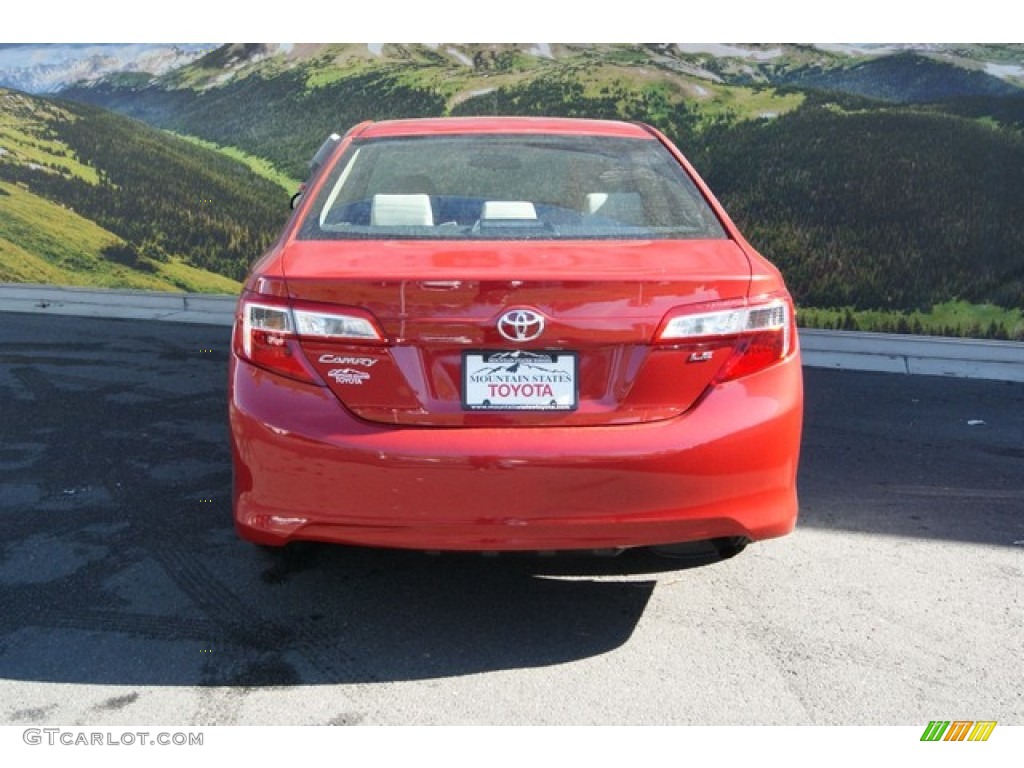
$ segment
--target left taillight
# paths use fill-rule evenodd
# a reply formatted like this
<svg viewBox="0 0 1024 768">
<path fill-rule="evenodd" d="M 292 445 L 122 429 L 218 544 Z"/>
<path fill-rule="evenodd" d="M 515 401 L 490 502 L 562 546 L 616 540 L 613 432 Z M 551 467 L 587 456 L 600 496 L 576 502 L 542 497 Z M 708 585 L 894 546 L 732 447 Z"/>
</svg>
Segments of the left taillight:
<svg viewBox="0 0 1024 768">
<path fill-rule="evenodd" d="M 233 345 L 236 355 L 254 365 L 295 380 L 322 385 L 322 381 L 304 355 L 299 342 L 300 338 L 320 341 L 357 342 L 381 342 L 383 338 L 372 319 L 366 314 L 354 309 L 350 312 L 323 311 L 310 306 L 294 307 L 283 299 L 254 294 L 240 298 L 235 323 Z"/>
</svg>

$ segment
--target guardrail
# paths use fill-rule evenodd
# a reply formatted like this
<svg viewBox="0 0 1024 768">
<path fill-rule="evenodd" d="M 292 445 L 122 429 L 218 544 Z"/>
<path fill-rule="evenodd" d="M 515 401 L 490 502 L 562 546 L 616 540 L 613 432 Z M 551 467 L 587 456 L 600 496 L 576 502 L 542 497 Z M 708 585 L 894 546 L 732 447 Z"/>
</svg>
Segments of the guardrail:
<svg viewBox="0 0 1024 768">
<path fill-rule="evenodd" d="M 1024 382 L 1024 343 L 1015 342 L 844 331 L 828 331 L 801 329 L 799 333 L 805 366 L 925 375 L 936 375 Z"/>
<path fill-rule="evenodd" d="M 4 311 L 114 318 L 145 319 L 218 325 L 231 325 L 237 296 L 231 295 L 196 294 L 133 290 L 66 287 L 29 284 L 0 284 L 0 311 Z"/>
<path fill-rule="evenodd" d="M 921 375 L 936 375 L 1024 382 L 1024 343 L 860 332 L 800 329 L 804 366 Z M 232 323 L 236 296 L 47 286 L 28 284 L 0 284 L 0 311 L 116 318 L 146 319 L 228 326 Z"/>
</svg>

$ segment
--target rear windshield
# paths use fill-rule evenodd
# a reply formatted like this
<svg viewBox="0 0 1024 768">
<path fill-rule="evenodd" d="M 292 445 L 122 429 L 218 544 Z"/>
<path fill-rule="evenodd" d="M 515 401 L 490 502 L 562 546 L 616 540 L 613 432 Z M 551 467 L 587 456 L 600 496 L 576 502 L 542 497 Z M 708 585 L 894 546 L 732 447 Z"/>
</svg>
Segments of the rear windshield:
<svg viewBox="0 0 1024 768">
<path fill-rule="evenodd" d="M 725 238 L 721 224 L 688 175 L 669 152 L 656 140 L 577 136 L 454 135 L 446 136 L 385 138 L 354 142 L 334 167 L 297 236 L 301 239 L 608 239 Z"/>
</svg>

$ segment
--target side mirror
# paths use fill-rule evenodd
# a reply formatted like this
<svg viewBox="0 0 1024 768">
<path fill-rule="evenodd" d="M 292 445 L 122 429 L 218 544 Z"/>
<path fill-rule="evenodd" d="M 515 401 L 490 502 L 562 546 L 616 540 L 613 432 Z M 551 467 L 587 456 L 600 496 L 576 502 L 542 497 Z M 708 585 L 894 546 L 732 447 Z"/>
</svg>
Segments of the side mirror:
<svg viewBox="0 0 1024 768">
<path fill-rule="evenodd" d="M 290 199 L 290 208 L 293 210 L 297 208 L 305 192 L 306 188 L 306 183 L 301 183 L 299 189 Z"/>
<path fill-rule="evenodd" d="M 342 139 L 341 135 L 332 132 L 319 148 L 309 163 L 309 179 L 314 176 Z M 300 188 L 290 199 L 290 208 L 293 210 L 297 208 L 300 203 L 306 188 L 306 183 L 303 183 Z"/>
</svg>

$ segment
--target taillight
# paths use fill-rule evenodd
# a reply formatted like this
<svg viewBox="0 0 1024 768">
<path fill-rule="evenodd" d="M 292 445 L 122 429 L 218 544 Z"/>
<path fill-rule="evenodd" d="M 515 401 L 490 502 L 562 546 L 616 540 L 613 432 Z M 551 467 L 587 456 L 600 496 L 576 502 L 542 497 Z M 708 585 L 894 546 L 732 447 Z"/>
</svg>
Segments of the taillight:
<svg viewBox="0 0 1024 768">
<path fill-rule="evenodd" d="M 304 337 L 313 337 L 329 340 L 360 341 L 380 341 L 381 337 L 374 325 L 368 318 L 355 315 L 316 312 L 294 308 L 293 313 L 298 334 Z"/>
<path fill-rule="evenodd" d="M 300 338 L 330 341 L 369 342 L 384 340 L 373 321 L 359 310 L 353 309 L 351 313 L 319 311 L 308 306 L 292 307 L 287 301 L 274 297 L 255 294 L 244 295 L 239 303 L 234 336 L 234 351 L 240 357 L 257 366 L 296 380 L 317 384 L 323 383 L 303 354 L 299 342 Z"/>
<path fill-rule="evenodd" d="M 793 314 L 790 302 L 784 298 L 773 298 L 747 303 L 704 305 L 681 310 L 667 317 L 656 339 L 661 342 L 709 346 L 730 346 L 733 352 L 715 376 L 715 383 L 738 378 L 762 369 L 786 357 L 791 351 L 793 332 Z"/>
</svg>

